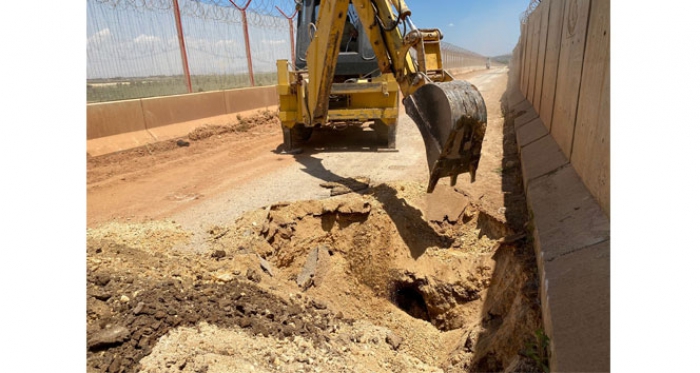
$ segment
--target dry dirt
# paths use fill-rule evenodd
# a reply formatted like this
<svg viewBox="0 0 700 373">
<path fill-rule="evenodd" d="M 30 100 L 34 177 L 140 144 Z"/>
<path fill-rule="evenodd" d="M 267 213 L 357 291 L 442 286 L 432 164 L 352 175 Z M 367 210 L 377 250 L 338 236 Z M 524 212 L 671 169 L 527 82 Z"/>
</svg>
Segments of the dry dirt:
<svg viewBox="0 0 700 373">
<path fill-rule="evenodd" d="M 329 173 L 310 181 L 327 194 L 302 200 L 295 194 L 276 193 L 277 188 L 255 190 L 274 201 L 218 218 L 201 213 L 207 198 L 218 201 L 240 185 L 248 185 L 302 161 L 276 153 L 280 144 L 279 125 L 273 113 L 262 113 L 250 120 L 199 129 L 186 138 L 117 154 L 88 159 L 87 300 L 87 372 L 449 372 L 542 371 L 532 354 L 536 347 L 535 331 L 541 328 L 536 266 L 531 243 L 524 226 L 527 220 L 512 127 L 500 114 L 502 89 L 482 76 L 484 87 L 478 85 L 489 106 L 489 124 L 480 173 L 475 184 L 459 183 L 454 189 L 441 182 L 432 195 L 426 195 L 423 175 L 395 180 L 361 171 L 354 175 Z M 322 158 L 331 165 L 334 157 L 356 157 L 349 152 Z M 406 172 L 422 171 L 423 164 L 406 166 Z M 503 74 L 494 74 L 490 79 L 504 86 Z"/>
</svg>

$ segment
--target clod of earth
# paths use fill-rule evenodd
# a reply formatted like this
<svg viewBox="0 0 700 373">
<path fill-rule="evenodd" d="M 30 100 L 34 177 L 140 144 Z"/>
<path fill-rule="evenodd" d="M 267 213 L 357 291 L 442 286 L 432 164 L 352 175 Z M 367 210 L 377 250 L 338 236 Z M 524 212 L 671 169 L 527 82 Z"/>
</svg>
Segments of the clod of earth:
<svg viewBox="0 0 700 373">
<path fill-rule="evenodd" d="M 389 333 L 388 333 L 386 337 L 386 341 L 394 350 L 398 350 L 400 346 L 403 341 L 403 338 L 391 332 Z"/>
<path fill-rule="evenodd" d="M 379 371 L 452 372 L 509 367 L 525 370 L 527 358 L 517 354 L 540 325 L 535 273 L 528 269 L 534 259 L 527 255 L 526 241 L 501 239 L 511 232 L 471 204 L 461 213 L 470 218 L 429 222 L 417 214 L 421 188 L 384 185 L 368 188 L 365 195 L 351 193 L 323 200 L 277 204 L 245 214 L 233 225 L 211 229 L 210 249 L 201 254 L 173 251 L 172 244 L 159 233 L 149 237 L 134 236 L 127 245 L 110 241 L 110 232 L 101 232 L 98 240 L 88 240 L 88 372 L 119 371 L 231 371 L 254 363 L 257 371 L 293 371 L 316 367 L 324 371 Z M 165 225 L 171 237 L 187 237 Z M 155 242 L 169 242 L 162 248 Z M 91 261 L 99 254 L 99 263 Z"/>
<path fill-rule="evenodd" d="M 126 341 L 129 337 L 131 333 L 126 327 L 122 326 L 116 326 L 100 331 L 94 334 L 88 339 L 87 344 L 89 349 L 92 350 L 107 346 L 120 344 Z"/>
<path fill-rule="evenodd" d="M 355 177 L 351 178 L 347 178 L 341 179 L 334 181 L 324 182 L 318 185 L 324 188 L 331 189 L 331 196 L 341 195 L 354 192 L 358 192 L 366 190 L 370 184 L 370 178 L 366 177 Z"/>
<path fill-rule="evenodd" d="M 260 263 L 260 267 L 269 275 L 273 277 L 274 277 L 272 267 L 268 261 L 263 258 L 259 256 L 258 256 Z"/>
</svg>

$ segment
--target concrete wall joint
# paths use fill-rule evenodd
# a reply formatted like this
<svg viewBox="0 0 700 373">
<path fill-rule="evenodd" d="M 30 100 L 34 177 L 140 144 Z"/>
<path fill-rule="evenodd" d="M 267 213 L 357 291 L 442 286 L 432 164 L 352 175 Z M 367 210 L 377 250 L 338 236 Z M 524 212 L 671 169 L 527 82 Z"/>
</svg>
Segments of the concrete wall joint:
<svg viewBox="0 0 700 373">
<path fill-rule="evenodd" d="M 588 249 L 592 247 L 595 247 L 602 243 L 609 242 L 610 238 L 609 236 L 601 239 L 600 241 L 589 244 L 581 247 L 558 254 L 554 257 L 545 259 L 545 261 L 550 263 L 558 259 L 575 253 L 584 250 Z"/>
<path fill-rule="evenodd" d="M 532 182 L 549 177 L 559 172 L 563 169 L 570 165 L 570 162 L 566 162 L 566 163 L 556 167 L 556 168 L 541 175 L 528 179 L 528 189 Z M 543 137 L 551 136 L 552 135 L 547 135 Z"/>
<path fill-rule="evenodd" d="M 548 132 L 547 134 L 542 135 L 524 143 L 521 147 L 522 148 L 523 148 L 543 138 L 547 136 L 549 136 Z"/>
</svg>

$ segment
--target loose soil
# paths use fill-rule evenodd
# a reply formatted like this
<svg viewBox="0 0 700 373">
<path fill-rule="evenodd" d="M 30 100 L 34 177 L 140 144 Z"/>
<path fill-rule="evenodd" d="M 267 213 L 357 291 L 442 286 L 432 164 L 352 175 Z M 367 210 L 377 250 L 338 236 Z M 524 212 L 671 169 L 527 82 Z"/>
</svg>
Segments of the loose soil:
<svg viewBox="0 0 700 373">
<path fill-rule="evenodd" d="M 143 146 L 128 150 L 96 157 L 87 155 L 87 186 L 98 186 L 116 176 L 118 180 L 124 181 L 129 176 L 134 177 L 146 172 L 153 172 L 152 167 L 172 166 L 170 164 L 179 160 L 184 160 L 191 162 L 195 156 L 210 152 L 223 145 L 229 145 L 233 142 L 241 142 L 277 134 L 280 124 L 277 113 L 265 110 L 249 117 L 227 118 L 197 127 L 186 136 Z"/>
<path fill-rule="evenodd" d="M 210 228 L 210 250 L 202 255 L 172 249 L 192 236 L 169 221 L 144 224 L 111 224 L 88 231 L 87 313 L 88 371 L 103 372 L 293 371 L 311 369 L 322 371 L 445 371 L 536 371 L 535 362 L 521 355 L 539 326 L 536 276 L 526 238 L 513 232 L 469 203 L 453 220 L 424 222 L 417 206 L 426 195 L 416 184 L 374 185 L 361 194 L 353 193 L 322 200 L 278 204 L 244 214 L 233 226 Z M 300 284 L 300 276 L 306 272 L 308 281 Z"/>
<path fill-rule="evenodd" d="M 222 149 L 235 147 L 238 151 L 227 171 L 246 166 L 244 157 L 266 147 L 269 159 L 280 157 L 274 151 L 280 143 L 279 123 L 273 113 L 263 113 L 245 122 L 214 124 L 193 131 L 188 137 L 112 155 L 88 159 L 88 192 L 96 206 L 87 220 L 87 372 L 467 372 L 542 372 L 533 355 L 537 341 L 535 333 L 541 326 L 536 266 L 531 241 L 524 226 L 527 221 L 512 123 L 499 116 L 497 91 L 483 91 L 489 105 L 490 125 L 478 182 L 450 187 L 441 182 L 432 195 L 427 195 L 422 180 L 376 181 L 366 175 L 334 176 L 318 183 L 330 196 L 313 200 L 280 201 L 247 211 L 231 221 L 194 227 L 170 218 L 176 209 L 164 210 L 127 219 L 101 212 L 120 204 L 99 191 L 116 190 L 124 183 L 138 193 L 148 186 L 138 180 L 161 178 L 164 186 L 197 174 L 172 175 L 204 160 L 216 159 Z M 181 189 L 172 197 L 197 202 L 198 192 Z M 296 159 L 288 158 L 266 165 L 266 173 Z M 218 180 L 210 180 L 207 194 L 216 192 Z"/>
</svg>

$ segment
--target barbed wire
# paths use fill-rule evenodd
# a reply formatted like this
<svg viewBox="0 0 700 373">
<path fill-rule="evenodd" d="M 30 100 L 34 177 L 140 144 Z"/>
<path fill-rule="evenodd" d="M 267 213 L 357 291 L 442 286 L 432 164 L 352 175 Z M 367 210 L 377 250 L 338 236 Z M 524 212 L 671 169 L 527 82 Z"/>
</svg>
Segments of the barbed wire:
<svg viewBox="0 0 700 373">
<path fill-rule="evenodd" d="M 236 24 L 242 24 L 242 12 L 235 7 L 229 0 L 180 0 L 179 7 L 182 16 L 216 21 L 225 23 Z M 293 14 L 295 7 L 294 0 L 253 0 L 246 10 L 248 23 L 254 26 L 281 28 L 285 28 L 289 25 L 276 7 L 278 7 L 287 14 Z M 162 12 L 173 10 L 173 0 L 87 0 L 110 6 L 115 9 L 130 10 L 139 12 L 152 11 Z M 241 6 L 246 5 L 244 0 L 234 0 L 235 4 Z"/>
<path fill-rule="evenodd" d="M 273 80 L 276 69 L 275 61 L 289 58 L 292 41 L 289 34 L 289 22 L 282 13 L 294 14 L 294 0 L 251 0 L 245 11 L 251 43 L 249 53 L 244 46 L 243 13 L 236 6 L 245 6 L 249 0 L 190 0 L 178 0 L 182 22 L 189 73 L 193 76 L 211 76 L 227 83 L 226 88 L 246 85 L 249 80 L 237 77 L 250 73 L 246 61 L 252 59 L 252 73 Z M 182 56 L 175 23 L 173 0 L 87 0 L 87 33 L 86 43 L 88 79 L 111 79 L 117 77 L 183 76 Z M 452 44 L 442 42 L 445 68 L 456 68 L 487 59 L 477 53 Z M 92 87 L 91 99 L 100 101 L 148 96 L 162 93 L 135 86 L 128 92 L 99 95 L 106 88 Z M 223 83 L 213 86 L 205 81 L 198 89 L 223 89 Z M 185 93 L 187 89 L 183 83 L 176 90 L 166 94 Z"/>
<path fill-rule="evenodd" d="M 527 9 L 522 13 L 521 12 L 520 20 L 521 24 L 526 24 L 529 18 L 529 17 L 535 10 L 539 5 L 541 1 L 542 0 L 531 0 L 529 5 Z"/>
<path fill-rule="evenodd" d="M 242 23 L 242 12 L 235 7 L 231 2 L 218 0 L 186 0 L 181 7 L 181 11 L 184 16 L 189 16 L 197 18 L 217 21 L 221 22 L 238 24 Z M 280 4 L 284 3 L 279 0 L 275 1 L 267 0 L 254 0 L 246 10 L 247 20 L 251 25 L 269 28 L 288 28 L 287 20 L 274 7 L 276 3 Z M 241 6 L 245 5 L 244 1 L 238 0 L 234 4 Z M 293 2 L 293 0 L 287 0 L 286 2 Z M 280 9 L 285 10 L 281 6 Z"/>
<path fill-rule="evenodd" d="M 143 10 L 154 11 L 159 11 L 172 10 L 173 5 L 172 0 L 88 0 L 88 2 L 93 1 L 95 2 L 112 6 L 113 8 L 122 9 L 127 9 L 143 11 Z"/>
<path fill-rule="evenodd" d="M 247 0 L 179 0 L 179 7 L 182 16 L 231 24 L 242 24 L 242 12 L 233 5 L 245 6 Z M 248 23 L 255 26 L 285 30 L 289 27 L 287 20 L 280 12 L 280 10 L 286 14 L 294 14 L 295 6 L 295 0 L 252 0 L 246 9 Z M 115 9 L 136 11 L 140 12 L 151 11 L 159 12 L 172 11 L 173 7 L 173 0 L 86 0 L 109 6 Z M 481 57 L 478 53 L 447 43 L 443 42 L 443 48 L 448 51 Z M 534 9 L 540 0 L 531 0 L 530 5 L 524 15 Z"/>
<path fill-rule="evenodd" d="M 248 8 L 249 10 L 259 15 L 263 15 L 277 17 L 281 16 L 280 12 L 275 8 L 278 7 L 286 14 L 292 14 L 295 9 L 295 4 L 294 0 L 252 0 Z M 199 3 L 208 4 L 224 7 L 232 7 L 230 0 L 188 0 L 190 1 Z M 242 7 L 246 4 L 246 0 L 233 0 L 236 5 Z"/>
</svg>

